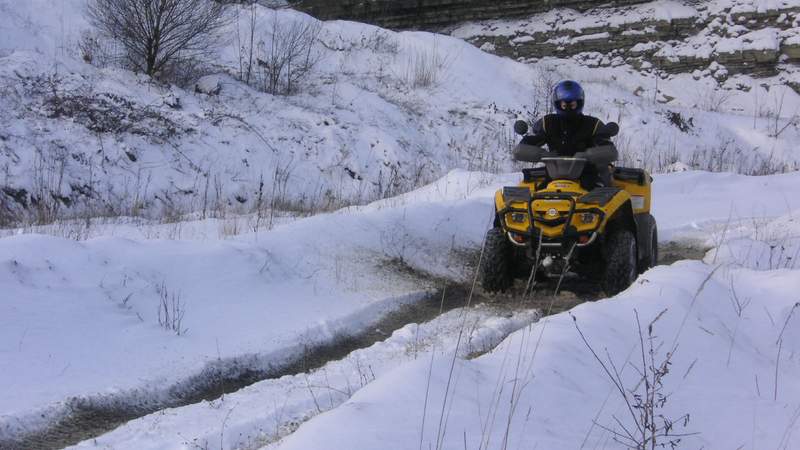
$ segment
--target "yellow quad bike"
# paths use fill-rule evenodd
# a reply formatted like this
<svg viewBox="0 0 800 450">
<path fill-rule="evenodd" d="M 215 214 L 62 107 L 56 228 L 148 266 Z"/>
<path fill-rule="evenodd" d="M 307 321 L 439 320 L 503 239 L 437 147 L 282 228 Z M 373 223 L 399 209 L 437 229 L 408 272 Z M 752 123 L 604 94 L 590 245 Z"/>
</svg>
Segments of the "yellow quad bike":
<svg viewBox="0 0 800 450">
<path fill-rule="evenodd" d="M 657 224 L 651 213 L 651 177 L 645 170 L 610 166 L 619 156 L 613 145 L 592 148 L 573 157 L 547 157 L 550 153 L 538 147 L 521 144 L 514 150 L 515 159 L 527 162 L 543 163 L 543 167 L 523 169 L 523 179 L 519 185 L 505 187 L 495 193 L 495 213 L 494 226 L 487 233 L 480 267 L 484 291 L 503 292 L 510 288 L 516 278 L 528 279 L 526 291 L 542 277 L 557 278 L 556 293 L 568 271 L 583 278 L 598 282 L 607 295 L 614 295 L 630 286 L 639 274 L 658 263 Z M 610 185 L 586 190 L 579 181 L 586 164 L 594 164 L 601 170 L 609 167 Z M 596 133 L 609 138 L 618 134 L 619 127 L 614 123 L 609 123 Z M 527 134 L 527 122 L 518 121 L 514 127 L 517 134 Z"/>
</svg>

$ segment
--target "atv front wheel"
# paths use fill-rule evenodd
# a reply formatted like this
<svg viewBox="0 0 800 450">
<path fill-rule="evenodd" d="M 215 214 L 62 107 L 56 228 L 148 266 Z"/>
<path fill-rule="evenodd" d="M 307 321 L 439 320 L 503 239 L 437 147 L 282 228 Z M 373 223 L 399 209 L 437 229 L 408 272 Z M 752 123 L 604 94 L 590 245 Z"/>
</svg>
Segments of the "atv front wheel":
<svg viewBox="0 0 800 450">
<path fill-rule="evenodd" d="M 513 279 L 511 272 L 510 262 L 512 255 L 512 250 L 511 245 L 503 229 L 497 227 L 489 230 L 486 234 L 482 259 L 481 260 L 480 270 L 483 289 L 488 292 L 503 292 L 510 288 L 513 283 Z"/>
<path fill-rule="evenodd" d="M 642 273 L 648 269 L 654 267 L 658 264 L 658 244 L 657 225 L 655 219 L 652 215 L 647 214 L 646 224 L 647 226 L 647 233 L 644 235 L 647 241 L 642 243 L 645 247 L 646 251 L 641 262 L 640 263 L 639 272 Z"/>
<path fill-rule="evenodd" d="M 613 296 L 630 286 L 637 277 L 637 244 L 634 235 L 629 229 L 620 227 L 610 231 L 605 240 L 603 251 L 605 262 L 601 277 L 601 286 L 608 296 Z"/>
</svg>

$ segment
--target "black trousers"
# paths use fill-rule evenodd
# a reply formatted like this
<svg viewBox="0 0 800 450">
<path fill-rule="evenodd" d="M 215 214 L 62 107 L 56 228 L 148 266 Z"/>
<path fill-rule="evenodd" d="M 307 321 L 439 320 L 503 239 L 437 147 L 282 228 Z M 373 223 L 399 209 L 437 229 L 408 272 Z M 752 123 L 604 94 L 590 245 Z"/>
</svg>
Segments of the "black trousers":
<svg viewBox="0 0 800 450">
<path fill-rule="evenodd" d="M 583 188 L 590 191 L 595 188 L 601 186 L 612 186 L 611 175 L 608 165 L 599 166 L 589 163 L 587 163 L 579 180 L 580 183 Z"/>
</svg>

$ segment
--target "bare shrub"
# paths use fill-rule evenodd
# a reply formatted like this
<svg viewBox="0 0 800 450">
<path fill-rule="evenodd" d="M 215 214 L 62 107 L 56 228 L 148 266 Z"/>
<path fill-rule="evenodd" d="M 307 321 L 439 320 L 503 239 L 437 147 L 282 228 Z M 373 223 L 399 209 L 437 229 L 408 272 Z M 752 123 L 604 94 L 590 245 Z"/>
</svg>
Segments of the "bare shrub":
<svg viewBox="0 0 800 450">
<path fill-rule="evenodd" d="M 665 406 L 669 398 L 664 392 L 664 378 L 669 374 L 675 349 L 673 348 L 662 355 L 658 354 L 663 342 L 654 344 L 658 337 L 654 332 L 654 325 L 668 311 L 664 309 L 648 324 L 646 334 L 642 329 L 638 311 L 634 310 L 640 344 L 640 367 L 635 366 L 640 378 L 633 389 L 629 389 L 624 386 L 620 370 L 607 352 L 605 360 L 599 356 L 578 325 L 576 317 L 570 313 L 577 331 L 585 345 L 600 365 L 622 399 L 633 423 L 627 428 L 619 417 L 612 416 L 616 426 L 612 428 L 596 423 L 594 424 L 609 432 L 615 440 L 629 448 L 640 450 L 662 448 L 676 448 L 683 438 L 696 433 L 680 433 L 676 431 L 677 426 L 687 427 L 690 415 L 685 414 L 675 419 L 671 419 L 664 415 Z"/>
<path fill-rule="evenodd" d="M 158 313 L 158 321 L 160 326 L 166 330 L 173 331 L 177 336 L 185 335 L 188 330 L 182 327 L 182 321 L 186 311 L 185 304 L 182 300 L 180 292 L 170 291 L 164 281 L 163 283 L 157 286 L 156 290 L 159 296 Z"/>
<path fill-rule="evenodd" d="M 404 210 L 402 219 L 395 222 L 388 228 L 382 231 L 380 235 L 380 240 L 383 253 L 393 261 L 397 262 L 402 266 L 408 265 L 408 258 L 416 254 L 418 245 L 414 238 L 405 225 L 405 210 Z"/>
<path fill-rule="evenodd" d="M 250 85 L 254 64 L 256 17 L 256 4 L 254 3 L 248 6 L 247 17 L 247 27 L 245 37 L 245 42 L 242 41 L 242 33 L 240 25 L 240 9 L 236 8 L 236 37 L 239 65 L 239 79 Z"/>
<path fill-rule="evenodd" d="M 425 88 L 434 86 L 443 80 L 452 62 L 452 59 L 442 54 L 438 48 L 438 41 L 434 40 L 432 48 L 416 48 L 412 49 L 405 67 L 404 82 L 413 88 Z"/>
<path fill-rule="evenodd" d="M 448 150 L 457 160 L 454 165 L 458 167 L 462 167 L 469 171 L 474 171 L 494 173 L 498 173 L 513 167 L 524 167 L 524 164 L 515 163 L 511 156 L 517 140 L 512 128 L 500 123 L 487 121 L 479 127 L 473 129 L 462 135 L 451 133 L 447 145 Z"/>
<path fill-rule="evenodd" d="M 107 67 L 117 60 L 117 51 L 113 41 L 103 37 L 95 31 L 91 30 L 84 30 L 81 34 L 77 44 L 78 55 L 85 63 L 100 67 Z"/>
<path fill-rule="evenodd" d="M 550 101 L 552 90 L 562 77 L 554 68 L 542 65 L 537 65 L 534 70 L 534 78 L 533 83 L 534 91 L 534 95 L 532 103 L 532 119 L 537 119 L 541 116 L 548 113 L 551 109 Z"/>
<path fill-rule="evenodd" d="M 280 20 L 278 12 L 273 12 L 272 21 L 268 35 L 258 42 L 256 62 L 260 70 L 259 88 L 268 93 L 272 94 L 289 95 L 297 92 L 303 80 L 305 80 L 322 57 L 322 53 L 315 46 L 322 24 L 316 20 L 298 19 L 287 21 Z"/>
<path fill-rule="evenodd" d="M 699 90 L 697 97 L 699 100 L 698 106 L 702 109 L 712 112 L 718 112 L 722 111 L 726 104 L 730 101 L 734 94 L 733 91 L 713 87 L 709 89 L 706 88 Z"/>
<path fill-rule="evenodd" d="M 225 6 L 218 2 L 203 0 L 89 0 L 87 7 L 90 22 L 104 35 L 118 42 L 125 49 L 125 58 L 130 67 L 153 77 L 157 76 L 176 60 L 186 61 L 206 54 L 216 46 L 220 29 L 226 24 Z"/>
<path fill-rule="evenodd" d="M 785 104 L 785 99 L 786 93 L 789 88 L 783 87 L 780 95 L 773 98 L 773 104 L 767 109 L 766 114 L 768 121 L 768 132 L 769 136 L 777 139 L 785 130 L 791 126 L 797 127 L 800 123 L 800 117 L 796 109 L 793 115 L 788 118 L 783 118 L 783 111 Z"/>
<path fill-rule="evenodd" d="M 67 149 L 55 143 L 51 149 L 37 149 L 33 164 L 33 190 L 30 201 L 35 217 L 35 224 L 42 224 L 51 223 L 59 217 L 62 206 L 70 206 L 71 201 L 68 197 L 61 195 L 68 158 Z"/>
<path fill-rule="evenodd" d="M 396 55 L 399 51 L 399 42 L 393 33 L 385 30 L 377 30 L 366 36 L 362 36 L 359 46 L 365 49 L 369 49 L 376 53 L 380 53 L 392 55 Z"/>
</svg>

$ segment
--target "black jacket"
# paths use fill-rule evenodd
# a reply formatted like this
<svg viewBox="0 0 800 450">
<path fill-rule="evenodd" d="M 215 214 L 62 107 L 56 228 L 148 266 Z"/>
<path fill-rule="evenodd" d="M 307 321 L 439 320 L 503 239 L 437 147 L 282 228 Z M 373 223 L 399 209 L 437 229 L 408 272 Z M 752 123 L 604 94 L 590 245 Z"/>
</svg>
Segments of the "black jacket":
<svg viewBox="0 0 800 450">
<path fill-rule="evenodd" d="M 532 128 L 532 134 L 523 137 L 521 143 L 531 145 L 540 146 L 547 144 L 548 150 L 562 156 L 570 157 L 589 148 L 610 143 L 610 140 L 604 137 L 597 136 L 597 130 L 603 127 L 603 122 L 594 117 L 586 115 L 580 115 L 570 120 L 556 114 L 548 114 L 535 122 Z"/>
</svg>

